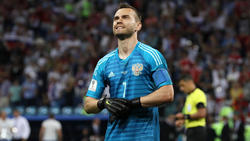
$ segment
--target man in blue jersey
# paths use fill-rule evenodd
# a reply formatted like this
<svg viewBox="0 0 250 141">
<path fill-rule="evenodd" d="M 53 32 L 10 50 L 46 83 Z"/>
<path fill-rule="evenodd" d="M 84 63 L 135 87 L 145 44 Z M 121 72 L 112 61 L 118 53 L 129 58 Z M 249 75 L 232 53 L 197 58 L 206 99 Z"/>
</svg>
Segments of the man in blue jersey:
<svg viewBox="0 0 250 141">
<path fill-rule="evenodd" d="M 105 139 L 107 141 L 159 141 L 160 139 L 158 106 L 167 102 L 173 101 L 174 93 L 171 79 L 168 73 L 166 61 L 161 53 L 157 50 L 137 40 L 137 34 L 141 29 L 142 25 L 140 16 L 135 8 L 127 4 L 121 4 L 115 14 L 113 20 L 113 33 L 118 39 L 118 48 L 108 54 L 98 61 L 86 97 L 84 104 L 84 108 L 87 113 L 97 113 L 106 108 L 111 115 L 106 132 Z M 110 96 L 109 98 L 105 97 L 101 99 L 103 91 L 106 86 L 109 86 Z"/>
</svg>

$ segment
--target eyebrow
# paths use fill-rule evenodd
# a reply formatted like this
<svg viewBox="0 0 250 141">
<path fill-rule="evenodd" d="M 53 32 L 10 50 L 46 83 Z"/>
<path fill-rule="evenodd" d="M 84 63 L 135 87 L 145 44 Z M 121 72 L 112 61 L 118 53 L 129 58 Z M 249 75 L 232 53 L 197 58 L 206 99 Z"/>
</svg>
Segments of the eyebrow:
<svg viewBox="0 0 250 141">
<path fill-rule="evenodd" d="M 119 17 L 129 17 L 131 15 L 122 15 Z M 116 19 L 120 16 L 114 16 L 114 19 Z"/>
</svg>

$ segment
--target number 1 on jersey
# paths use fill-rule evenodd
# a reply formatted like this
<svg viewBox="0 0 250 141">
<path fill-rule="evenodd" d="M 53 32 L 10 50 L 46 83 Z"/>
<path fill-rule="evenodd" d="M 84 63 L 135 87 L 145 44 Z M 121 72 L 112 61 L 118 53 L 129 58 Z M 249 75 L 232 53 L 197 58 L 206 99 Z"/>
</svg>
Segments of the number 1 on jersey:
<svg viewBox="0 0 250 141">
<path fill-rule="evenodd" d="M 124 87 L 123 98 L 125 98 L 126 92 L 126 82 L 125 81 L 122 83 Z"/>
</svg>

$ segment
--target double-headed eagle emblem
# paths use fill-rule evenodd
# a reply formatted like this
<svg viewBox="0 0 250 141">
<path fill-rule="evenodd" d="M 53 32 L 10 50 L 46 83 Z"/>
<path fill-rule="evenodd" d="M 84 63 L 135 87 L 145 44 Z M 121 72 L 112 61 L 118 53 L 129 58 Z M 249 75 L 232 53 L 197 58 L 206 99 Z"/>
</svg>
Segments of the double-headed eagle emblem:
<svg viewBox="0 0 250 141">
<path fill-rule="evenodd" d="M 138 64 L 133 64 L 132 67 L 133 74 L 136 76 L 139 76 L 142 72 L 143 68 L 143 64 L 142 64 L 136 63 Z"/>
</svg>

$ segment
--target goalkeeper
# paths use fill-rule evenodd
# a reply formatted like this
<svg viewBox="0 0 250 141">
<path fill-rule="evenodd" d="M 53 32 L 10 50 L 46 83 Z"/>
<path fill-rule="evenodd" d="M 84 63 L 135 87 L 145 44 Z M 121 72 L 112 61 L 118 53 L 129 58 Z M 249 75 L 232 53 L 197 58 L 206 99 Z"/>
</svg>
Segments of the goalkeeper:
<svg viewBox="0 0 250 141">
<path fill-rule="evenodd" d="M 141 21 L 141 17 L 135 8 L 127 4 L 121 4 L 115 14 L 113 20 L 113 32 L 118 40 L 118 47 L 98 61 L 90 84 L 84 104 L 84 108 L 87 113 L 97 113 L 105 108 L 109 111 L 110 115 L 105 137 L 105 141 L 114 141 L 118 140 L 127 141 L 159 141 L 160 139 L 158 106 L 167 102 L 173 101 L 174 94 L 171 80 L 167 70 L 167 64 L 162 54 L 157 50 L 137 40 L 137 34 L 141 29 L 142 25 Z M 109 86 L 110 96 L 109 98 L 105 97 L 101 98 L 103 91 L 106 86 Z"/>
</svg>

